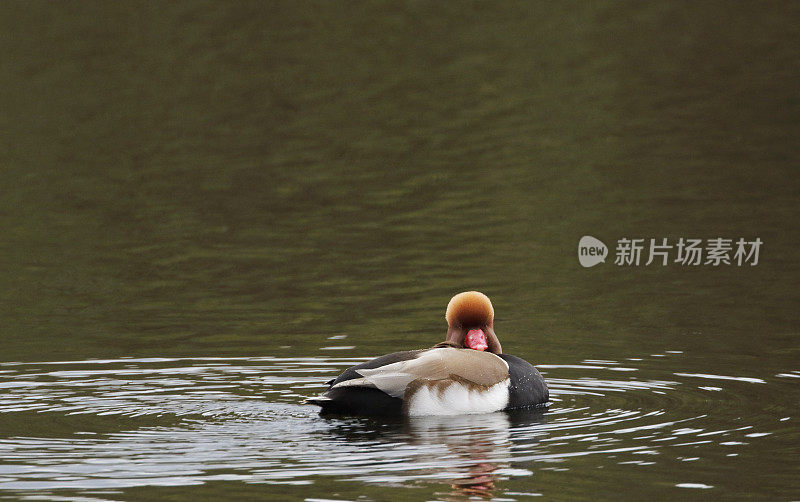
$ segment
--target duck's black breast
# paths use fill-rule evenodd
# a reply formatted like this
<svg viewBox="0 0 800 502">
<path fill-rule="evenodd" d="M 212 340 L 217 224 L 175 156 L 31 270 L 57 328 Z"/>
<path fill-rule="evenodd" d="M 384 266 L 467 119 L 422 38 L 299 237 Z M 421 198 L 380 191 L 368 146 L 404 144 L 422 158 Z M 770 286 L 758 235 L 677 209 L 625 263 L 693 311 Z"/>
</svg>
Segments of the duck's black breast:
<svg viewBox="0 0 800 502">
<path fill-rule="evenodd" d="M 544 404 L 549 400 L 549 392 L 543 377 L 535 367 L 523 359 L 509 354 L 499 354 L 499 356 L 507 362 L 509 366 L 509 377 L 510 381 L 509 390 L 509 402 L 506 409 L 512 409 L 528 407 Z"/>
</svg>

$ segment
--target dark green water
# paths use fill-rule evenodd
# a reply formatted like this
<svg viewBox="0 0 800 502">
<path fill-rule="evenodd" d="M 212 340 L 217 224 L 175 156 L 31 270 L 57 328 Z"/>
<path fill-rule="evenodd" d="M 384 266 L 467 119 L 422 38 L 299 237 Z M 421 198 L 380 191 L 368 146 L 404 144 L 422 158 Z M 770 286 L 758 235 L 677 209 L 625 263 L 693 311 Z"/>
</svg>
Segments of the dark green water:
<svg viewBox="0 0 800 502">
<path fill-rule="evenodd" d="M 526 500 L 540 494 L 546 500 L 739 499 L 800 499 L 800 390 L 798 222 L 800 215 L 800 9 L 792 2 L 751 3 L 362 3 L 8 2 L 0 10 L 0 496 L 99 500 L 308 499 L 458 500 L 471 496 Z M 322 419 L 302 401 L 348 365 L 389 351 L 430 346 L 444 337 L 444 307 L 453 293 L 477 288 L 493 298 L 503 349 L 538 364 L 551 386 L 553 400 L 547 412 L 390 422 L 359 419 Z M 576 247 L 582 235 L 597 236 L 613 249 L 619 238 L 761 238 L 758 266 L 616 266 L 612 258 L 592 269 L 579 266 Z"/>
</svg>

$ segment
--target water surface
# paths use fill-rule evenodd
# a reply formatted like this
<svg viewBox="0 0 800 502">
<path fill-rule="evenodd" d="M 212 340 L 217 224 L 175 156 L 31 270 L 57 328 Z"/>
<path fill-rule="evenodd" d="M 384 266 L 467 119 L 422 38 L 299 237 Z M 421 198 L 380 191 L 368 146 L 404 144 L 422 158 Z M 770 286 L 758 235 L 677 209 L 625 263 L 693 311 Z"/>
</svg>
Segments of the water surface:
<svg viewBox="0 0 800 502">
<path fill-rule="evenodd" d="M 750 488 L 746 482 L 717 471 L 722 464 L 731 470 L 769 471 L 773 477 L 792 476 L 795 470 L 779 454 L 790 455 L 791 445 L 781 438 L 795 430 L 792 404 L 767 409 L 734 410 L 757 385 L 765 401 L 796 400 L 798 371 L 761 378 L 752 376 L 694 374 L 670 371 L 685 366 L 685 353 L 670 351 L 622 361 L 588 360 L 541 366 L 551 386 L 552 399 L 548 408 L 455 417 L 420 417 L 402 420 L 318 416 L 316 407 L 303 404 L 303 399 L 325 388 L 321 381 L 361 359 L 340 357 L 162 358 L 23 363 L 3 363 L 0 378 L 5 397 L 0 402 L 8 436 L 0 441 L 0 489 L 29 500 L 42 496 L 89 496 L 93 501 L 135 497 L 143 489 L 155 497 L 201 485 L 224 492 L 230 484 L 247 484 L 252 495 L 280 497 L 288 493 L 354 498 L 362 493 L 380 499 L 382 490 L 408 488 L 396 496 L 409 499 L 477 496 L 522 499 L 541 495 L 579 497 L 588 492 L 614 497 L 616 488 L 607 486 L 607 476 L 622 475 L 643 488 L 652 483 L 673 496 L 684 496 L 681 490 L 717 490 L 729 493 Z M 787 495 L 778 487 L 759 486 L 764 496 Z M 756 452 L 769 448 L 776 456 L 765 465 Z M 643 493 L 634 489 L 631 499 Z"/>
</svg>

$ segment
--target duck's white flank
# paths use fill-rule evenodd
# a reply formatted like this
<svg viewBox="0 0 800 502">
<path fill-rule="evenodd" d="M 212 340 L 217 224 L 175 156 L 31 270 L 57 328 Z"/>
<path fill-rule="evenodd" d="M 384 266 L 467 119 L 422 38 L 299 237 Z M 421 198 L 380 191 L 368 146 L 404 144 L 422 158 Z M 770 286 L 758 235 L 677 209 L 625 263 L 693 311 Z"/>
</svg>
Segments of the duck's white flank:
<svg viewBox="0 0 800 502">
<path fill-rule="evenodd" d="M 454 381 L 441 391 L 434 381 L 421 386 L 411 395 L 407 397 L 407 408 L 409 416 L 452 415 L 487 413 L 501 410 L 508 406 L 510 381 L 507 379 L 486 389 L 478 388 Z"/>
</svg>

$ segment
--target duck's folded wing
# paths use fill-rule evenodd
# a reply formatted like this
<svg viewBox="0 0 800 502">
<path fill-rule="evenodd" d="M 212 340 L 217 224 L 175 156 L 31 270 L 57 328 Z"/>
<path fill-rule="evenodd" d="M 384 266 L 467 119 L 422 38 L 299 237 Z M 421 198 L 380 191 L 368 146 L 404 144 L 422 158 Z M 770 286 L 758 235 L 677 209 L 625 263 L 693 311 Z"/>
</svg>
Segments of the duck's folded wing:
<svg viewBox="0 0 800 502">
<path fill-rule="evenodd" d="M 377 388 L 391 396 L 402 398 L 409 384 L 416 380 L 436 381 L 437 380 L 458 379 L 477 386 L 489 387 L 508 378 L 508 364 L 502 359 L 491 353 L 465 349 L 443 348 L 435 348 L 418 353 L 416 358 L 369 369 L 363 368 L 356 370 L 362 377 L 336 383 L 332 388 L 352 386 Z"/>
</svg>

